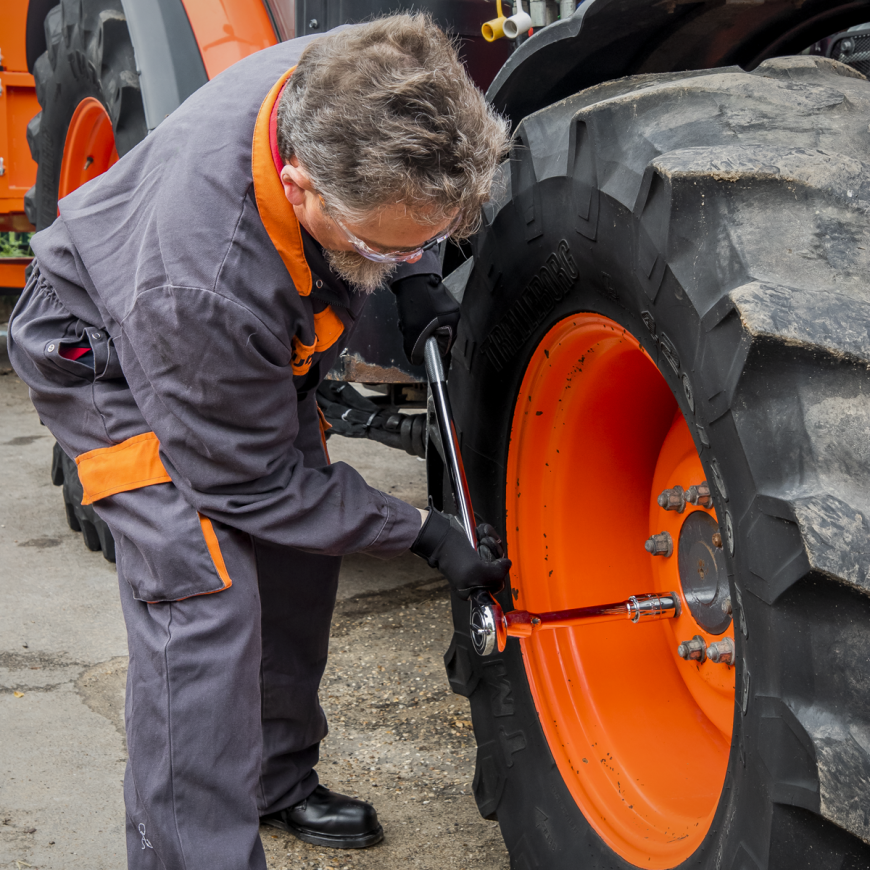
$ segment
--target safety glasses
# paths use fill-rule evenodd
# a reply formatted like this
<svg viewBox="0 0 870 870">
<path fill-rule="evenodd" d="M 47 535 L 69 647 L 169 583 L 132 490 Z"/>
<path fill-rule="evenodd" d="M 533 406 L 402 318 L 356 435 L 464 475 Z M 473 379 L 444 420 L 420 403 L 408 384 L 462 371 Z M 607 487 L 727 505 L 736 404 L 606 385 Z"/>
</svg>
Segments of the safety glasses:
<svg viewBox="0 0 870 870">
<path fill-rule="evenodd" d="M 461 213 L 456 216 L 448 228 L 422 245 L 412 249 L 402 249 L 390 251 L 378 251 L 356 236 L 345 226 L 343 222 L 330 212 L 321 196 L 320 201 L 324 211 L 342 231 L 348 241 L 360 255 L 369 260 L 376 262 L 403 263 L 417 258 L 423 253 L 433 248 L 448 238 L 460 224 L 462 217 Z"/>
</svg>

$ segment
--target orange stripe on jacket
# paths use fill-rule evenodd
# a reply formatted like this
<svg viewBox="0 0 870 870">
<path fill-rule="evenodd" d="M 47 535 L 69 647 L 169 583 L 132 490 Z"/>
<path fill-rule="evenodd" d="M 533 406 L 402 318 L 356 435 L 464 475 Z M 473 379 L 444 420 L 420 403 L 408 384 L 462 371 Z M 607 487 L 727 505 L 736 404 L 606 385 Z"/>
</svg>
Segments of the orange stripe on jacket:
<svg viewBox="0 0 870 870">
<path fill-rule="evenodd" d="M 206 545 L 219 577 L 224 585 L 224 589 L 228 588 L 232 586 L 232 581 L 228 573 L 216 534 L 211 520 L 198 512 L 198 516 Z M 200 594 L 214 594 L 213 592 Z M 215 593 L 223 590 L 214 590 Z"/>
<path fill-rule="evenodd" d="M 287 71 L 272 88 L 261 106 L 256 123 L 252 148 L 252 169 L 256 199 L 261 219 L 269 237 L 281 257 L 300 296 L 309 296 L 312 289 L 312 275 L 304 254 L 300 225 L 292 206 L 286 198 L 280 178 L 282 163 L 277 146 L 277 109 L 281 94 L 295 67 Z M 328 305 L 323 311 L 314 313 L 315 345 L 304 345 L 296 335 L 293 340 L 292 368 L 295 375 L 304 375 L 309 371 L 315 353 L 326 351 L 339 339 L 345 329 L 344 324 Z"/>
<path fill-rule="evenodd" d="M 292 206 L 286 198 L 273 156 L 270 138 L 270 126 L 282 89 L 295 68 L 287 71 L 272 88 L 260 108 L 255 126 L 252 147 L 252 170 L 255 196 L 261 219 L 269 237 L 281 257 L 300 296 L 308 296 L 312 288 L 312 278 L 310 269 L 304 255 L 300 225 Z"/>
<path fill-rule="evenodd" d="M 148 432 L 133 437 L 112 447 L 96 449 L 80 455 L 75 459 L 84 494 L 81 504 L 86 505 L 115 494 L 161 483 L 169 483 L 171 479 L 159 456 L 159 442 L 155 433 Z"/>
</svg>

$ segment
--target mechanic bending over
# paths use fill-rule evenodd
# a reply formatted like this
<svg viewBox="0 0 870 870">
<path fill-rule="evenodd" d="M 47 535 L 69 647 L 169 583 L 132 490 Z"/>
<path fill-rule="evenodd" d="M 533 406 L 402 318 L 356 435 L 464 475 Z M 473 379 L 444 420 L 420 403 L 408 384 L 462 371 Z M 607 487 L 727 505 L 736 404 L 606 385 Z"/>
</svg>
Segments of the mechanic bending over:
<svg viewBox="0 0 870 870">
<path fill-rule="evenodd" d="M 372 290 L 388 280 L 397 297 L 406 350 L 416 359 L 436 327 L 457 327 L 458 308 L 439 280 L 433 241 L 472 232 L 507 144 L 507 128 L 471 82 L 447 37 L 424 15 L 400 15 L 280 44 L 242 60 L 203 87 L 110 170 L 61 201 L 58 220 L 32 240 L 37 263 L 10 323 L 9 354 L 41 417 L 78 468 L 85 496 L 113 531 L 130 656 L 125 717 L 129 754 L 125 783 L 129 867 L 138 870 L 265 870 L 259 822 L 284 828 L 309 843 L 345 848 L 373 845 L 384 837 L 374 807 L 319 786 L 315 765 L 327 726 L 318 698 L 342 555 L 361 552 L 389 559 L 410 549 L 444 572 L 456 592 L 466 598 L 473 587 L 500 589 L 510 563 L 481 559 L 458 527 L 433 508 L 426 513 L 369 486 L 353 468 L 327 459 L 314 395 Z M 489 550 L 501 555 L 499 542 L 488 537 Z"/>
</svg>

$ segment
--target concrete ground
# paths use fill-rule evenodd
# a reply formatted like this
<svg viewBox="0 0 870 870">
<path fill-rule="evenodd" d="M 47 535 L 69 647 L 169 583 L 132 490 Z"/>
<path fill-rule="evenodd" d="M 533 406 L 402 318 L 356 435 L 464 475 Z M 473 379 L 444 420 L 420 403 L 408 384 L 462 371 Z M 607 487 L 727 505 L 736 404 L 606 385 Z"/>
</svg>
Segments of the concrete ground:
<svg viewBox="0 0 870 870">
<path fill-rule="evenodd" d="M 0 513 L 0 868 L 55 870 L 121 870 L 125 865 L 121 784 L 124 770 L 123 697 L 127 648 L 113 565 L 86 549 L 80 536 L 67 529 L 60 492 L 49 481 L 52 438 L 40 425 L 23 384 L 11 371 L 5 352 L 5 324 L 0 321 L 0 427 L 4 491 Z M 413 555 L 383 563 L 363 556 L 345 559 L 333 629 L 332 652 L 321 697 L 332 729 L 321 750 L 321 780 L 331 788 L 375 802 L 386 832 L 385 843 L 364 851 L 337 851 L 307 846 L 280 831 L 265 827 L 260 831 L 271 870 L 370 868 L 457 868 L 461 870 L 507 870 L 510 864 L 496 823 L 481 820 L 470 792 L 475 750 L 467 701 L 449 691 L 441 658 L 452 634 L 445 580 Z M 331 455 L 355 465 L 372 484 L 425 507 L 424 463 L 378 444 L 332 438 Z"/>
</svg>

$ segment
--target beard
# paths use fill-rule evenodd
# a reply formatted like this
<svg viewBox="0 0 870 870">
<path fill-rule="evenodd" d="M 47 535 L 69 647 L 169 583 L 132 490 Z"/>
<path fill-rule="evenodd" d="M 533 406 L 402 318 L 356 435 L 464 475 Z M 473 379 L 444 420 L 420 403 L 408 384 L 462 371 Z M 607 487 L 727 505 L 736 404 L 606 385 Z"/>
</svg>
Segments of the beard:
<svg viewBox="0 0 870 870">
<path fill-rule="evenodd" d="M 396 264 L 370 261 L 354 251 L 339 251 L 324 249 L 324 253 L 330 268 L 356 291 L 370 294 L 383 285 L 396 268 Z"/>
</svg>

